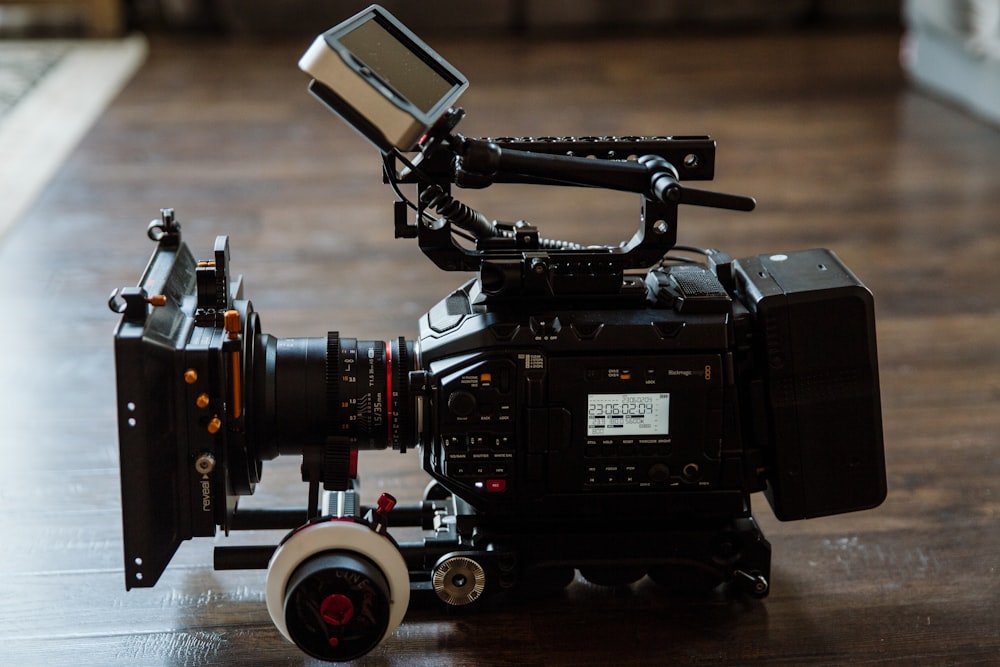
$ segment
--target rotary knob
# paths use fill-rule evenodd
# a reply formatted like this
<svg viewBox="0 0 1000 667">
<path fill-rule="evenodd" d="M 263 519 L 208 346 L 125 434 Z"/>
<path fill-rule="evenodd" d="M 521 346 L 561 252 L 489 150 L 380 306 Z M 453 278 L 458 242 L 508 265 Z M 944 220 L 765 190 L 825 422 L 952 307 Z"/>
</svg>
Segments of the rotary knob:
<svg viewBox="0 0 1000 667">
<path fill-rule="evenodd" d="M 474 602 L 480 598 L 486 586 L 486 573 L 481 564 L 470 558 L 463 556 L 452 556 L 444 559 L 435 566 L 432 576 L 432 585 L 435 592 L 440 599 L 451 606 L 463 606 Z"/>
<path fill-rule="evenodd" d="M 477 401 L 475 395 L 470 392 L 462 390 L 458 390 L 451 393 L 448 399 L 447 404 L 448 408 L 453 415 L 457 417 L 467 417 L 471 415 L 475 412 L 477 405 Z"/>
<path fill-rule="evenodd" d="M 287 584 L 284 602 L 285 621 L 288 633 L 296 645 L 309 654 L 322 660 L 345 661 L 364 655 L 377 645 L 387 633 L 391 616 L 392 594 L 384 573 L 374 564 L 362 556 L 346 550 L 334 550 L 313 556 L 294 571 Z"/>
<path fill-rule="evenodd" d="M 366 523 L 334 519 L 308 524 L 292 533 L 277 549 L 269 564 L 265 597 L 269 614 L 280 633 L 308 654 L 325 661 L 348 661 L 365 655 L 389 635 L 401 622 L 409 602 L 410 585 L 407 565 L 395 543 Z M 388 498 L 379 501 L 379 509 L 385 513 L 393 502 Z"/>
<path fill-rule="evenodd" d="M 657 483 L 664 483 L 670 480 L 670 471 L 668 465 L 661 463 L 656 463 L 651 466 L 648 471 L 648 476 L 651 481 Z"/>
</svg>

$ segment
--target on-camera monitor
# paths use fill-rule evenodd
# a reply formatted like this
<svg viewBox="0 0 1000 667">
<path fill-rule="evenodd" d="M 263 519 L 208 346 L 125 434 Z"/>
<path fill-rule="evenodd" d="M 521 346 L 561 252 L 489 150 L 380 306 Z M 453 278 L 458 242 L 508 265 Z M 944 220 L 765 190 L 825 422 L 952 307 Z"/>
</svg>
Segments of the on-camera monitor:
<svg viewBox="0 0 1000 667">
<path fill-rule="evenodd" d="M 319 36 L 300 60 L 300 67 L 314 78 L 309 90 L 385 153 L 396 149 L 406 151 L 413 150 L 423 136 L 451 106 L 468 85 L 467 80 L 455 69 L 381 7 L 373 6 Z"/>
<path fill-rule="evenodd" d="M 460 82 L 443 70 L 433 68 L 403 41 L 373 17 L 339 38 L 340 43 L 347 48 L 358 61 L 368 68 L 385 84 L 424 113 L 430 113 L 441 100 Z"/>
</svg>

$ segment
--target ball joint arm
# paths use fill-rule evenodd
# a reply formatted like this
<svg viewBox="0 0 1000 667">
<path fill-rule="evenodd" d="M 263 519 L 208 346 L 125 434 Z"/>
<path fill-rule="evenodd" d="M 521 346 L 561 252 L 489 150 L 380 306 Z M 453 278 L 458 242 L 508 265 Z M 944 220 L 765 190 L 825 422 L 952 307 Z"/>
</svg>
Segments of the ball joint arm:
<svg viewBox="0 0 1000 667">
<path fill-rule="evenodd" d="M 664 159 L 657 156 L 643 156 L 637 161 L 649 171 L 649 197 L 665 204 L 674 203 L 741 211 L 753 211 L 757 202 L 751 197 L 704 190 L 682 186 L 676 168 Z"/>
<path fill-rule="evenodd" d="M 461 139 L 454 163 L 454 183 L 460 187 L 483 188 L 497 182 L 502 182 L 516 178 L 518 182 L 594 187 L 620 191 L 640 193 L 651 199 L 669 205 L 684 204 L 750 212 L 756 206 L 752 197 L 696 189 L 681 185 L 678 170 L 669 162 L 660 156 L 648 155 L 635 160 L 613 160 L 593 159 L 567 155 L 557 155 L 503 148 L 492 142 L 476 139 Z"/>
</svg>

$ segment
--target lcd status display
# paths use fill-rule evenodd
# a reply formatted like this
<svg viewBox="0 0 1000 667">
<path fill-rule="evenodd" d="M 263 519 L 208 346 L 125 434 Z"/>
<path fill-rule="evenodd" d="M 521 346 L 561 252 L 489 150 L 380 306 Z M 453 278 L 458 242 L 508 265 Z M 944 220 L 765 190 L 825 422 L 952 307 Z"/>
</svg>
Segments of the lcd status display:
<svg viewBox="0 0 1000 667">
<path fill-rule="evenodd" d="M 587 437 L 608 436 L 626 436 L 665 435 L 669 433 L 669 415 L 670 393 L 616 393 L 612 394 L 589 394 L 587 413 Z"/>
</svg>

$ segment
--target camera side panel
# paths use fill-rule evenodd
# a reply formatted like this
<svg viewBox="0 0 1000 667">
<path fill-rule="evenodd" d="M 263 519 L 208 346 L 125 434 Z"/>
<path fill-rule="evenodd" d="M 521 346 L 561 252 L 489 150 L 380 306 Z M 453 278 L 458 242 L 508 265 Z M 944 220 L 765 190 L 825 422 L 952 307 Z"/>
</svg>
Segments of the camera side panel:
<svg viewBox="0 0 1000 667">
<path fill-rule="evenodd" d="M 573 506 L 575 516 L 615 517 L 625 502 L 643 516 L 735 516 L 748 512 L 749 465 L 740 432 L 731 344 L 731 302 L 720 286 L 719 295 L 711 305 L 667 300 L 655 306 L 646 301 L 615 309 L 583 308 L 577 303 L 554 311 L 523 307 L 489 311 L 474 309 L 463 291 L 457 292 L 429 312 L 421 332 L 420 345 L 432 385 L 423 443 L 424 470 L 479 510 L 497 516 L 566 517 L 566 507 Z"/>
</svg>

